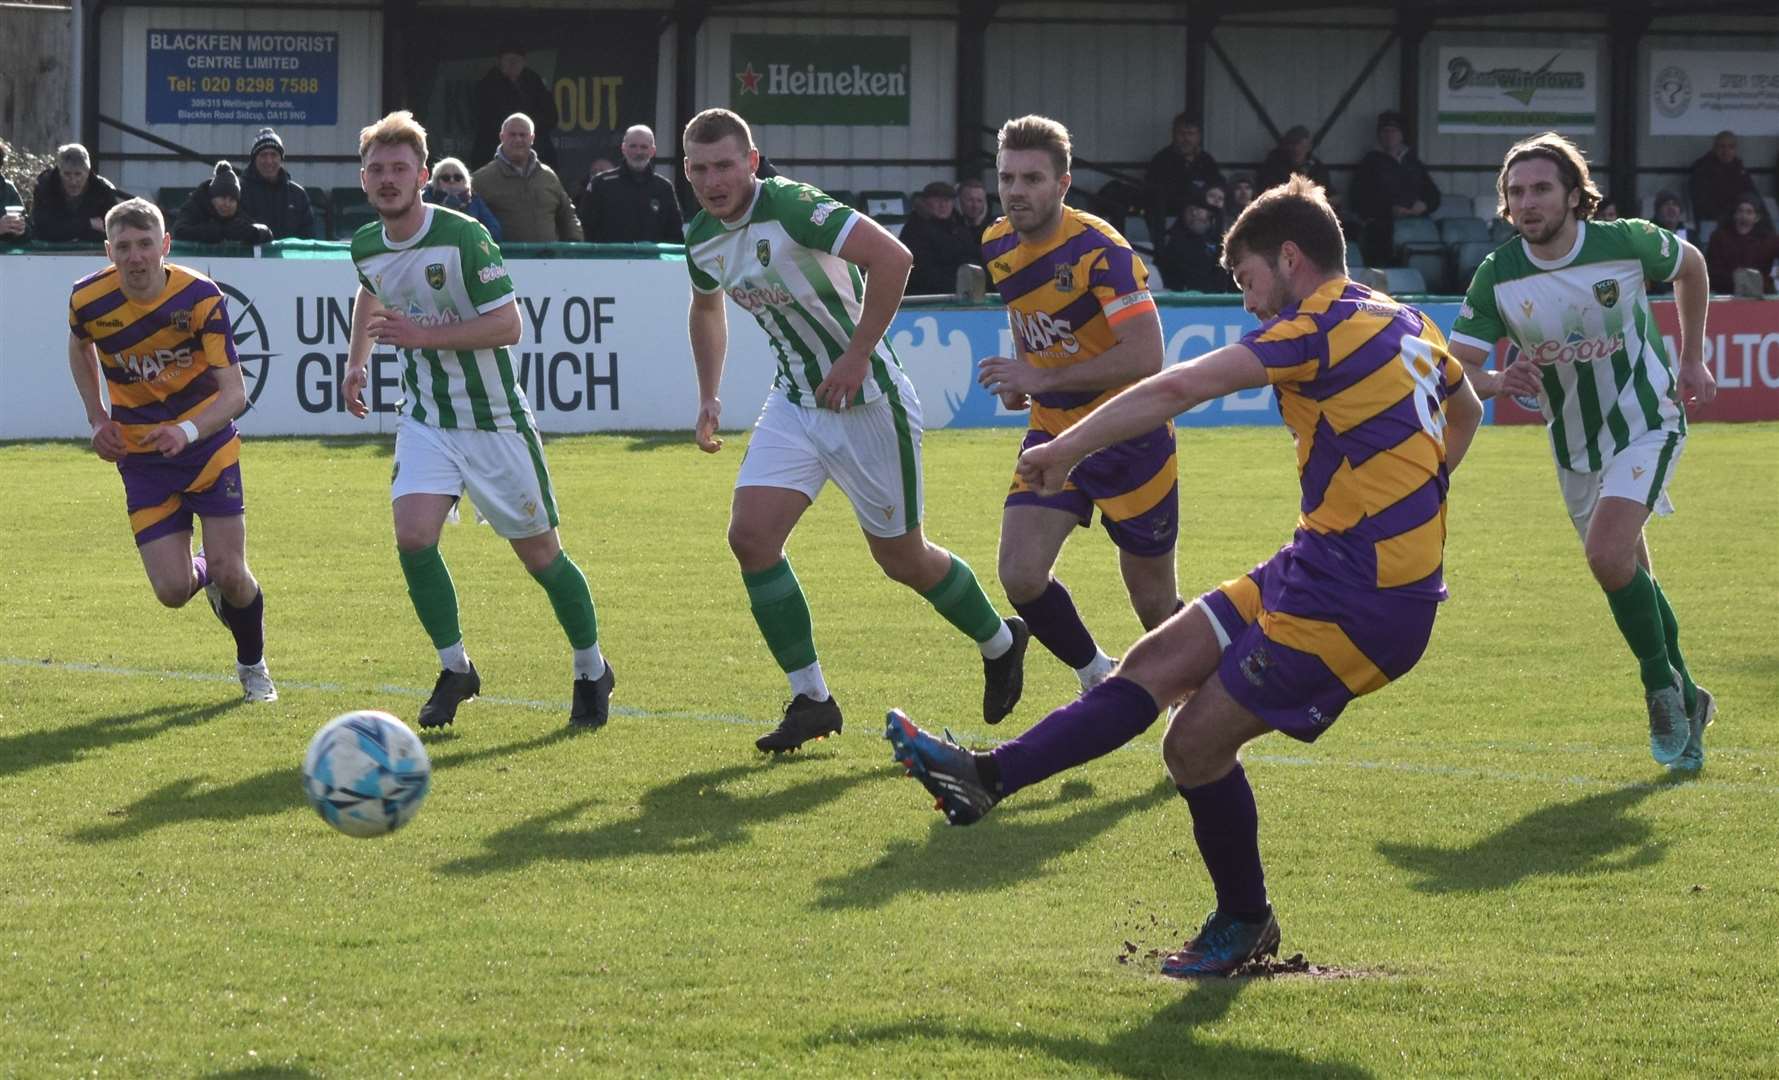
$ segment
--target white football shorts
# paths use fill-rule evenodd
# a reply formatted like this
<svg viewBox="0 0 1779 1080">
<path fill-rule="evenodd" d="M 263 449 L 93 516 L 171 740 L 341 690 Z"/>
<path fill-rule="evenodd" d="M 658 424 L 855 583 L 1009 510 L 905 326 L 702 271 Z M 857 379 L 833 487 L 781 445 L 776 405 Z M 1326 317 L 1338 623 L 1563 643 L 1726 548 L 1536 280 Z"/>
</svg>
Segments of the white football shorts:
<svg viewBox="0 0 1779 1080">
<path fill-rule="evenodd" d="M 397 426 L 391 492 L 392 500 L 408 494 L 436 494 L 456 497 L 467 491 L 477 512 L 503 539 L 516 540 L 543 534 L 558 525 L 558 513 L 540 439 L 535 433 L 470 429 L 439 429 L 403 416 Z"/>
<path fill-rule="evenodd" d="M 1602 496 L 1623 498 L 1642 503 L 1656 516 L 1669 516 L 1675 509 L 1666 491 L 1684 449 L 1686 435 L 1660 430 L 1641 434 L 1597 472 L 1580 472 L 1558 467 L 1558 480 L 1568 512 L 1578 533 L 1585 542 L 1592 515 Z"/>
<path fill-rule="evenodd" d="M 910 395 L 893 401 L 885 397 L 841 410 L 798 407 L 776 390 L 767 397 L 736 479 L 736 487 L 761 486 L 797 490 L 813 501 L 830 478 L 849 498 L 861 529 L 872 535 L 889 539 L 903 535 L 919 526 L 923 509 L 921 446 L 923 432 L 919 404 Z"/>
</svg>

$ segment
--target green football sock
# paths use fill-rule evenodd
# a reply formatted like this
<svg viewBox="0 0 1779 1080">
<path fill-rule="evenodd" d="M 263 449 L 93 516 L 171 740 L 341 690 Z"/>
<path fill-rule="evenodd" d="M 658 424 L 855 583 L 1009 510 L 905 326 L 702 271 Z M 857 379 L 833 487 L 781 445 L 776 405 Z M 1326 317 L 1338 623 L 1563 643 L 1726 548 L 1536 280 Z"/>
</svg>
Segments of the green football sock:
<svg viewBox="0 0 1779 1080">
<path fill-rule="evenodd" d="M 783 671 L 790 672 L 810 666 L 817 661 L 811 614 L 805 597 L 786 557 L 763 571 L 742 573 L 752 613 L 770 650 Z"/>
<path fill-rule="evenodd" d="M 1673 686 L 1674 677 L 1663 635 L 1664 628 L 1653 580 L 1639 564 L 1631 582 L 1619 589 L 1605 594 L 1616 624 L 1639 663 L 1642 682 L 1647 692 Z"/>
<path fill-rule="evenodd" d="M 950 569 L 936 586 L 921 593 L 947 621 L 979 643 L 986 642 L 999 632 L 1003 621 L 992 605 L 970 567 L 953 553 Z"/>
<path fill-rule="evenodd" d="M 399 560 L 415 611 L 436 648 L 443 650 L 461 641 L 457 599 L 451 577 L 436 544 L 416 551 L 398 550 Z"/>
<path fill-rule="evenodd" d="M 1678 627 L 1676 617 L 1658 582 L 1651 578 L 1662 621 L 1668 662 L 1681 678 L 1686 708 L 1689 714 L 1696 708 L 1697 688 L 1688 671 L 1678 644 Z"/>
<path fill-rule="evenodd" d="M 545 590 L 557 618 L 574 649 L 589 649 L 597 642 L 597 623 L 596 610 L 584 575 L 578 566 L 562 550 L 548 568 L 532 575 Z"/>
</svg>

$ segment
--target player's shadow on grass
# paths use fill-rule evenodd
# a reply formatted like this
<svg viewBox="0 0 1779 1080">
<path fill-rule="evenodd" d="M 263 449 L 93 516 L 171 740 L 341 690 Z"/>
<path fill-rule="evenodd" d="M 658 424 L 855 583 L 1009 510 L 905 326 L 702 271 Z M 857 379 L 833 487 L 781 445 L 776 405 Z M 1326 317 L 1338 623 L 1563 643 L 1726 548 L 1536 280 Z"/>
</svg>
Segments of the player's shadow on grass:
<svg viewBox="0 0 1779 1080">
<path fill-rule="evenodd" d="M 315 440 L 323 450 L 343 450 L 367 448 L 373 451 L 375 457 L 393 458 L 394 444 L 392 432 L 380 433 L 371 431 L 364 434 L 323 436 Z"/>
<path fill-rule="evenodd" d="M 913 1021 L 869 1028 L 836 1030 L 807 1039 L 812 1051 L 838 1044 L 880 1044 L 889 1051 L 905 1054 L 911 1043 L 954 1041 L 999 1052 L 999 1061 L 1021 1061 L 1019 1072 L 1035 1075 L 1069 1072 L 1143 1078 L 1256 1076 L 1260 1077 L 1309 1076 L 1359 1080 L 1372 1074 L 1354 1064 L 1313 1062 L 1287 1050 L 1234 1045 L 1226 1040 L 1206 1041 L 1196 1033 L 1221 1021 L 1251 979 L 1232 979 L 1181 984 L 1185 996 L 1158 1011 L 1142 1026 L 1101 1039 L 1046 1034 L 1035 1028 L 993 1030 L 940 1019 Z"/>
<path fill-rule="evenodd" d="M 298 1066 L 284 1066 L 267 1064 L 203 1074 L 202 1080 L 313 1080 L 318 1074 Z"/>
<path fill-rule="evenodd" d="M 74 726 L 29 732 L 0 737 L 0 778 L 40 768 L 73 763 L 97 751 L 124 744 L 146 740 L 175 729 L 203 723 L 241 706 L 243 702 L 236 692 L 225 701 L 209 705 L 170 704 L 98 719 Z"/>
<path fill-rule="evenodd" d="M 640 453 L 692 447 L 694 443 L 691 431 L 687 429 L 670 433 L 636 433 L 628 436 L 625 448 L 627 451 Z"/>
<path fill-rule="evenodd" d="M 756 764 L 741 764 L 690 775 L 645 792 L 631 816 L 583 829 L 564 826 L 601 800 L 595 798 L 581 800 L 484 837 L 484 854 L 446 862 L 440 869 L 448 874 L 477 875 L 510 871 L 543 861 L 594 861 L 645 856 L 696 854 L 749 842 L 754 827 L 780 819 L 811 813 L 863 782 L 883 778 L 868 772 L 826 776 L 774 791 L 738 794 L 725 790 L 725 786 L 741 778 L 758 779 L 763 775 Z"/>
<path fill-rule="evenodd" d="M 1045 875 L 1049 865 L 1085 845 L 1136 812 L 1155 806 L 1175 792 L 1167 783 L 1117 801 L 1095 801 L 1092 785 L 1079 779 L 1063 783 L 1054 796 L 1039 801 L 1008 803 L 982 822 L 965 829 L 948 826 L 937 815 L 926 841 L 895 841 L 870 865 L 818 882 L 821 892 L 814 906 L 828 910 L 882 907 L 905 893 L 987 892 Z M 1028 820 L 1045 811 L 1078 802 L 1081 808 L 1059 820 Z"/>
<path fill-rule="evenodd" d="M 208 777 L 194 776 L 176 780 L 154 790 L 125 807 L 105 811 L 113 821 L 78 828 L 70 838 L 81 843 L 101 843 L 132 838 L 157 828 L 200 821 L 233 824 L 249 818 L 272 815 L 308 806 L 302 788 L 300 767 L 271 769 L 218 788 L 207 787 Z M 435 772 L 479 761 L 540 749 L 572 736 L 565 727 L 523 741 L 481 748 L 429 753 Z"/>
<path fill-rule="evenodd" d="M 1579 877 L 1633 870 L 1651 865 L 1663 859 L 1667 842 L 1652 839 L 1653 828 L 1630 813 L 1643 799 L 1669 785 L 1640 783 L 1541 808 L 1498 831 L 1462 847 L 1452 848 L 1380 842 L 1376 850 L 1395 866 L 1420 876 L 1412 887 L 1424 893 L 1477 892 L 1507 889 L 1532 876 Z"/>
</svg>

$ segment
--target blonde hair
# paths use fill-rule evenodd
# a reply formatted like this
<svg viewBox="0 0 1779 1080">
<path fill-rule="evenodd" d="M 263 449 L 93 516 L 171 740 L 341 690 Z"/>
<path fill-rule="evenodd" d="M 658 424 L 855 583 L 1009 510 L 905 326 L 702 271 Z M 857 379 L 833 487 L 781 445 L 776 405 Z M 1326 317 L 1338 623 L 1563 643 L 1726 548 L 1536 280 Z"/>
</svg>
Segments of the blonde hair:
<svg viewBox="0 0 1779 1080">
<path fill-rule="evenodd" d="M 1014 150 L 1043 150 L 1051 156 L 1059 178 L 1070 171 L 1072 155 L 1072 141 L 1068 129 L 1059 121 L 1035 114 L 1008 120 L 1002 126 L 998 134 L 997 151 Z"/>
<path fill-rule="evenodd" d="M 359 134 L 359 152 L 362 163 L 367 157 L 373 145 L 395 146 L 406 145 L 416 152 L 419 165 L 423 168 L 427 159 L 426 130 L 407 109 L 390 113 L 375 123 L 362 128 Z"/>
<path fill-rule="evenodd" d="M 106 213 L 104 220 L 105 231 L 108 239 L 115 228 L 132 228 L 162 232 L 166 232 L 164 217 L 158 206 L 144 198 L 135 197 L 116 204 Z"/>
<path fill-rule="evenodd" d="M 695 115 L 684 128 L 682 143 L 712 144 L 732 135 L 738 138 L 744 151 L 755 149 L 749 125 L 739 114 L 723 108 L 709 108 Z"/>
</svg>

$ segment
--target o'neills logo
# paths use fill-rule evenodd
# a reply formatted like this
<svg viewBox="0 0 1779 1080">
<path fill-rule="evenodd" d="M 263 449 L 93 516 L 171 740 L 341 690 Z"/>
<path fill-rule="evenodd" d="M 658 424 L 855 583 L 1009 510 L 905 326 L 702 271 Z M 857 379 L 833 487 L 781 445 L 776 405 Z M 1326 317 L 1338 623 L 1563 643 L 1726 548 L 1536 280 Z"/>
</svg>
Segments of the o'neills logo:
<svg viewBox="0 0 1779 1080">
<path fill-rule="evenodd" d="M 868 71 L 857 63 L 835 70 L 822 70 L 812 63 L 796 68 L 789 64 L 769 63 L 764 78 L 766 94 L 777 96 L 827 96 L 900 97 L 908 93 L 907 68 L 892 71 Z M 753 72 L 750 66 L 739 75 L 744 93 L 758 93 L 759 76 Z"/>
<path fill-rule="evenodd" d="M 1625 348 L 1626 342 L 1624 335 L 1620 333 L 1610 337 L 1596 338 L 1575 338 L 1562 342 L 1548 340 L 1540 343 L 1527 354 L 1539 365 L 1568 364 L 1609 359 Z"/>
</svg>

